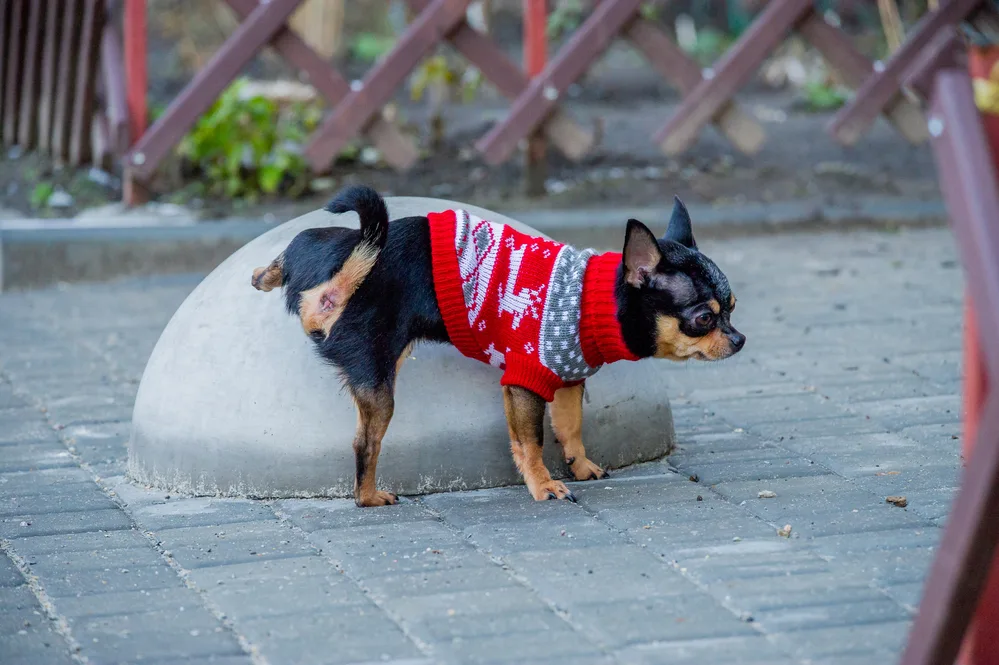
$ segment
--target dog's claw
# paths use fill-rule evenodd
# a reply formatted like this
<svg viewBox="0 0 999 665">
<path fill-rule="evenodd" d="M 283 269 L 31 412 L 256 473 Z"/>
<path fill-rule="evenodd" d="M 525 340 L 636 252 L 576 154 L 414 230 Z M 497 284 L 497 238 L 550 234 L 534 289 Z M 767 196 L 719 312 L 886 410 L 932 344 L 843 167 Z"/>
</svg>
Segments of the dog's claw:
<svg viewBox="0 0 999 665">
<path fill-rule="evenodd" d="M 558 499 L 557 495 L 553 492 L 549 492 L 548 495 L 548 500 L 556 500 Z"/>
<path fill-rule="evenodd" d="M 578 502 L 575 496 L 572 492 L 568 493 L 565 498 L 571 502 L 574 503 Z"/>
</svg>

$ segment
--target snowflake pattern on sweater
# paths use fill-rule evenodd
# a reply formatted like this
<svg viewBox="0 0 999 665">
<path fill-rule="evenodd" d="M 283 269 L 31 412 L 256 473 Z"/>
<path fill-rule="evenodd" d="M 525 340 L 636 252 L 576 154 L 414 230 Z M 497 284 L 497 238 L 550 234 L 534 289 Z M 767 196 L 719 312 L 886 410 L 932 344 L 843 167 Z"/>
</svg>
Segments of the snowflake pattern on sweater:
<svg viewBox="0 0 999 665">
<path fill-rule="evenodd" d="M 452 342 L 464 354 L 505 370 L 502 385 L 519 385 L 535 391 L 550 401 L 558 388 L 580 382 L 595 373 L 601 364 L 589 364 L 584 356 L 580 334 L 584 278 L 593 250 L 578 250 L 563 244 L 522 233 L 509 226 L 486 221 L 462 209 L 429 214 L 436 295 Z"/>
</svg>

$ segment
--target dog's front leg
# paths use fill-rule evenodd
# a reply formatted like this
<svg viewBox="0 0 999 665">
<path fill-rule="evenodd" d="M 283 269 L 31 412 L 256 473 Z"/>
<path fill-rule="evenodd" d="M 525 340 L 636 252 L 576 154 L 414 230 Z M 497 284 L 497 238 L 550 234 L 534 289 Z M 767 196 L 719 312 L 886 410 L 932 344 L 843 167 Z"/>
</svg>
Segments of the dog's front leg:
<svg viewBox="0 0 999 665">
<path fill-rule="evenodd" d="M 582 407 L 584 391 L 584 384 L 561 388 L 555 392 L 551 407 L 552 425 L 557 440 L 562 450 L 564 459 L 576 480 L 580 481 L 604 478 L 608 477 L 608 473 L 587 458 L 582 439 Z"/>
<path fill-rule="evenodd" d="M 565 499 L 575 502 L 575 498 L 563 482 L 553 480 L 542 459 L 543 435 L 543 426 L 545 402 L 539 395 L 518 386 L 505 386 L 503 390 L 505 411 L 511 440 L 511 448 L 515 464 L 524 478 L 528 488 L 535 500 Z"/>
<path fill-rule="evenodd" d="M 355 503 L 362 507 L 390 505 L 398 502 L 397 495 L 376 489 L 376 468 L 382 440 L 394 412 L 394 397 L 391 385 L 383 385 L 375 388 L 358 388 L 351 390 L 357 409 L 357 427 L 353 445 L 356 461 L 356 469 L 354 491 Z"/>
</svg>

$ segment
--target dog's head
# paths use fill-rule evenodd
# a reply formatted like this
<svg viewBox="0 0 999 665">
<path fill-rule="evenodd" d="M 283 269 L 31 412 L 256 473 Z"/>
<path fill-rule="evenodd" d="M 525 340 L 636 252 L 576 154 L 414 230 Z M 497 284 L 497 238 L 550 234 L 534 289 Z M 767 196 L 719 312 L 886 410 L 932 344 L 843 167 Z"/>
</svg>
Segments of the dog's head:
<svg viewBox="0 0 999 665">
<path fill-rule="evenodd" d="M 619 316 L 623 336 L 630 349 L 638 355 L 681 361 L 690 359 L 719 360 L 732 356 L 742 348 L 746 339 L 730 322 L 736 301 L 726 277 L 713 261 L 699 251 L 693 237 L 689 214 L 682 202 L 676 197 L 667 232 L 659 239 L 642 223 L 633 219 L 628 221 L 617 293 L 620 305 Z"/>
</svg>

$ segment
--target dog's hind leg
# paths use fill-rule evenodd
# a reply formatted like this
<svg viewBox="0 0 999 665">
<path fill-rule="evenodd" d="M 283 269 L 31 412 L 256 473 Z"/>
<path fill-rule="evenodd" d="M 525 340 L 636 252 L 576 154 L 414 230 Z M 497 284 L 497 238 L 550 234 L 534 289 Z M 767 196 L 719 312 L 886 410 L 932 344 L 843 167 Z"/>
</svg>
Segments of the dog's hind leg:
<svg viewBox="0 0 999 665">
<path fill-rule="evenodd" d="M 542 456 L 545 402 L 539 395 L 518 386 L 504 386 L 503 391 L 505 409 L 511 441 L 511 449 L 516 466 L 523 476 L 528 488 L 535 500 L 558 499 L 576 500 L 563 482 L 553 480 L 543 461 Z"/>
<path fill-rule="evenodd" d="M 560 388 L 555 393 L 551 408 L 552 426 L 557 440 L 562 449 L 564 461 L 568 464 L 575 479 L 581 481 L 608 477 L 608 473 L 587 458 L 582 439 L 582 408 L 584 389 L 584 384 Z"/>
<path fill-rule="evenodd" d="M 371 388 L 352 388 L 352 393 L 357 409 L 357 427 L 353 446 L 355 454 L 356 466 L 354 493 L 356 505 L 364 507 L 388 505 L 398 503 L 396 494 L 376 489 L 376 469 L 382 441 L 394 411 L 394 396 L 391 382 Z"/>
</svg>

